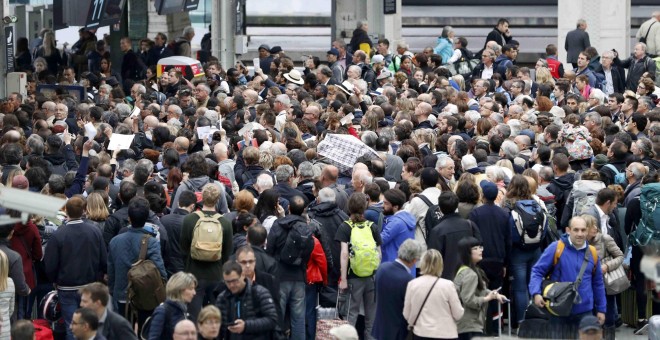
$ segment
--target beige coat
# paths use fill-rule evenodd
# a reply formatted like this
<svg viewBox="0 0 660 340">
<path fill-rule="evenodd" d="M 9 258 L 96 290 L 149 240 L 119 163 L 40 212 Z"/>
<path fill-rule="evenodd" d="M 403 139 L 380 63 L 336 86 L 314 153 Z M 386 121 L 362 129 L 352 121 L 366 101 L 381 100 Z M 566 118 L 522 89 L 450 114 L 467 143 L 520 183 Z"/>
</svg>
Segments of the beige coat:
<svg viewBox="0 0 660 340">
<path fill-rule="evenodd" d="M 413 331 L 414 334 L 421 337 L 454 339 L 458 337 L 456 322 L 462 318 L 464 311 L 453 282 L 448 280 L 429 275 L 424 275 L 415 279 L 408 283 L 405 296 L 403 316 L 411 326 L 419 313 L 419 317 Z M 426 304 L 422 307 L 425 298 L 436 280 L 438 280 L 427 300 Z"/>
<path fill-rule="evenodd" d="M 601 265 L 607 265 L 607 272 L 610 272 L 618 268 L 622 264 L 624 259 L 624 255 L 617 245 L 612 237 L 608 235 L 604 235 L 599 232 L 595 237 L 593 241 L 589 241 L 589 244 L 596 247 L 599 259 L 601 261 Z M 606 257 L 611 257 L 606 261 L 605 259 Z"/>
</svg>

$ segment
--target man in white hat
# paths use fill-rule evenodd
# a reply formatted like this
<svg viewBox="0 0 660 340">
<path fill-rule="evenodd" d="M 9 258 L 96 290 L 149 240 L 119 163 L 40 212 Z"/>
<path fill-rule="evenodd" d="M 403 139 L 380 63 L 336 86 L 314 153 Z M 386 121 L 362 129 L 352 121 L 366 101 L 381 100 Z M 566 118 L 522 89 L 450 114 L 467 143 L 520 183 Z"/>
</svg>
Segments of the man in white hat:
<svg viewBox="0 0 660 340">
<path fill-rule="evenodd" d="M 288 81 L 297 85 L 298 85 L 302 86 L 304 83 L 304 79 L 303 79 L 301 74 L 298 70 L 294 69 L 292 69 L 289 73 L 285 74 L 284 73 L 284 78 Z"/>
</svg>

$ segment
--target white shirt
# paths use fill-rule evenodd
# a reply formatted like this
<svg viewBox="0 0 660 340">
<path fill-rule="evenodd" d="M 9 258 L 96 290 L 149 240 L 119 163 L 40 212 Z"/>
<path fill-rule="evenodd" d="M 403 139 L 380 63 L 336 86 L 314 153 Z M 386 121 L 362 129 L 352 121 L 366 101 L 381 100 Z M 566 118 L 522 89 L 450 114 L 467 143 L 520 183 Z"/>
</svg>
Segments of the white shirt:
<svg viewBox="0 0 660 340">
<path fill-rule="evenodd" d="M 600 230 L 603 235 L 608 234 L 609 234 L 609 230 L 608 232 L 609 227 L 608 225 L 609 217 L 608 215 L 604 213 L 598 205 L 595 205 L 597 211 L 599 215 L 601 230 Z"/>
<path fill-rule="evenodd" d="M 490 67 L 489 67 L 484 64 L 484 68 L 481 75 L 481 79 L 491 79 L 494 71 L 492 63 Z"/>
<path fill-rule="evenodd" d="M 283 128 L 283 125 L 285 125 L 287 116 L 287 111 L 285 110 L 283 110 L 279 112 L 276 118 L 275 127 L 276 130 L 281 133 Z"/>
<path fill-rule="evenodd" d="M 608 95 L 614 93 L 613 82 L 612 76 L 611 69 L 607 70 L 603 68 L 603 70 L 605 77 L 606 81 L 605 88 L 605 94 Z"/>
</svg>

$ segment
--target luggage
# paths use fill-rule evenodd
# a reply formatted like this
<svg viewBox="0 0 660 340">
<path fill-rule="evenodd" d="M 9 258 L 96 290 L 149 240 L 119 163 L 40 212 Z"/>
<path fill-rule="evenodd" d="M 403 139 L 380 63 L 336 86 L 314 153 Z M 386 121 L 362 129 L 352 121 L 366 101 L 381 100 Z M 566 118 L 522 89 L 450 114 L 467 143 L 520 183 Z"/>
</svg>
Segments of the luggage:
<svg viewBox="0 0 660 340">
<path fill-rule="evenodd" d="M 334 337 L 330 334 L 330 330 L 334 328 L 348 323 L 348 313 L 350 309 L 350 294 L 348 290 L 343 291 L 345 292 L 340 291 L 337 295 L 337 302 L 335 307 L 324 308 L 320 306 L 317 306 L 316 336 L 315 339 L 320 340 L 331 339 Z"/>
<path fill-rule="evenodd" d="M 656 315 L 652 317 L 651 317 L 648 322 L 648 338 L 651 339 L 660 339 L 660 315 Z"/>
<path fill-rule="evenodd" d="M 498 337 L 502 337 L 502 319 L 503 315 L 502 310 L 502 304 L 498 302 L 497 304 L 498 308 L 498 313 L 496 318 L 500 319 L 499 320 L 498 325 Z M 512 322 L 511 315 L 511 309 L 510 300 L 507 299 L 505 302 L 507 305 L 507 313 L 508 311 L 507 320 L 508 332 L 508 336 L 511 337 L 511 326 Z"/>
<path fill-rule="evenodd" d="M 642 316 L 638 316 L 637 309 L 636 290 L 632 287 L 621 293 L 621 316 L 623 323 L 635 328 L 639 327 L 638 326 L 638 319 L 642 318 L 647 319 L 652 313 L 652 294 L 647 294 L 646 305 L 646 315 Z"/>
<path fill-rule="evenodd" d="M 541 339 L 545 339 L 549 322 L 549 316 L 546 310 L 538 307 L 531 302 L 526 309 L 524 320 L 520 324 L 518 330 L 518 338 Z"/>
</svg>

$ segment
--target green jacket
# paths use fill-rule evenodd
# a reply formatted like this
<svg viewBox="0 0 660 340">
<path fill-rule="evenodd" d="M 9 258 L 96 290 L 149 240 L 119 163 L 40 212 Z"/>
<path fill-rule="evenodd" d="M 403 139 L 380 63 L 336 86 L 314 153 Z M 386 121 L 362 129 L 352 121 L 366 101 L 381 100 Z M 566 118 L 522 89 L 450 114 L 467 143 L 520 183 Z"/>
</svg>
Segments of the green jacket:
<svg viewBox="0 0 660 340">
<path fill-rule="evenodd" d="M 458 334 L 469 332 L 483 332 L 486 318 L 486 312 L 488 304 L 485 300 L 485 296 L 489 294 L 491 290 L 485 289 L 477 292 L 477 285 L 478 275 L 474 270 L 468 267 L 462 265 L 454 279 L 454 283 L 456 287 L 458 294 L 464 309 L 463 317 L 457 323 Z"/>
<path fill-rule="evenodd" d="M 219 220 L 222 226 L 223 234 L 222 257 L 220 261 L 212 262 L 198 261 L 191 258 L 190 253 L 194 228 L 200 217 L 195 213 L 191 213 L 184 217 L 180 240 L 181 255 L 184 261 L 184 271 L 191 273 L 199 280 L 219 281 L 223 281 L 222 270 L 222 266 L 230 257 L 233 252 L 233 232 L 231 222 L 222 216 Z M 202 211 L 208 216 L 215 214 L 215 211 Z"/>
</svg>

